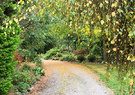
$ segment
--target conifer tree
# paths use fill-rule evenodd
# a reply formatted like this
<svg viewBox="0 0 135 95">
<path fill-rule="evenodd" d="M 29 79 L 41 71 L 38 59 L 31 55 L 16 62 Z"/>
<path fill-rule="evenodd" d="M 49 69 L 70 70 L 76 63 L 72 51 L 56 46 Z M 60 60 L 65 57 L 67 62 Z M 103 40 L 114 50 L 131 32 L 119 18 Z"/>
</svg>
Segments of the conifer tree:
<svg viewBox="0 0 135 95">
<path fill-rule="evenodd" d="M 0 94 L 3 95 L 7 94 L 9 90 L 12 86 L 11 81 L 13 80 L 10 77 L 14 71 L 15 62 L 13 61 L 14 57 L 13 53 L 16 49 L 19 42 L 19 34 L 21 30 L 21 29 L 18 23 L 19 23 L 17 18 L 16 15 L 18 11 L 15 1 L 14 3 L 13 0 L 0 0 Z"/>
</svg>

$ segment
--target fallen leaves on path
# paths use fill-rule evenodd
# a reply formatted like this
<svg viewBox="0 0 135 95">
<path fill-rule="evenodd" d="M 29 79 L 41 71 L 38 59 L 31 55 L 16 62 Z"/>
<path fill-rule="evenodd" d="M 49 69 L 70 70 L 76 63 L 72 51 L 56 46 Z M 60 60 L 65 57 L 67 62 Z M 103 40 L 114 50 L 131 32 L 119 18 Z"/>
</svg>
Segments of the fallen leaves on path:
<svg viewBox="0 0 135 95">
<path fill-rule="evenodd" d="M 106 87 L 102 83 L 101 81 L 100 84 L 98 80 L 100 79 L 98 75 L 97 75 L 92 71 L 86 67 L 78 64 L 66 62 L 59 61 L 47 60 L 43 60 L 43 62 L 45 70 L 45 76 L 42 76 L 41 80 L 37 82 L 37 83 L 34 87 L 31 92 L 27 93 L 27 95 L 113 95 L 111 90 Z"/>
</svg>

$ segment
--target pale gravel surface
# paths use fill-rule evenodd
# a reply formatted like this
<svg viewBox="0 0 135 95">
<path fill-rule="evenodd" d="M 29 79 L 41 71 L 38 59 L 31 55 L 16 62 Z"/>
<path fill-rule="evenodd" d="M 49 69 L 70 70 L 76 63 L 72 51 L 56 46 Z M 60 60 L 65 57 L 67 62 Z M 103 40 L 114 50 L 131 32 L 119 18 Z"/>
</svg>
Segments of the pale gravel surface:
<svg viewBox="0 0 135 95">
<path fill-rule="evenodd" d="M 113 93 L 110 89 L 104 86 L 100 83 L 99 83 L 97 75 L 93 74 L 93 72 L 87 68 L 81 65 L 76 64 L 72 63 L 59 61 L 47 60 L 43 60 L 43 64 L 45 65 L 45 69 L 46 75 L 47 78 L 42 79 L 40 83 L 38 83 L 35 89 L 30 93 L 27 95 L 114 95 L 111 93 Z M 45 83 L 42 83 L 43 82 Z"/>
</svg>

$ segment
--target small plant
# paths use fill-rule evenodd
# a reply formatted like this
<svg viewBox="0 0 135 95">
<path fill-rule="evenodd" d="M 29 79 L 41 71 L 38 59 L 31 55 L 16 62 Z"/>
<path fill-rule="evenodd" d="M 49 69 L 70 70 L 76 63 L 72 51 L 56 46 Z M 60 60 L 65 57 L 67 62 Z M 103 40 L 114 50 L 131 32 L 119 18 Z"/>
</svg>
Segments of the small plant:
<svg viewBox="0 0 135 95">
<path fill-rule="evenodd" d="M 38 56 L 34 58 L 34 62 L 37 66 L 42 67 L 42 62 L 39 56 Z"/>
<path fill-rule="evenodd" d="M 35 67 L 37 68 L 33 68 L 32 70 L 35 76 L 39 75 L 43 76 L 41 75 L 45 75 L 44 69 L 40 67 Z"/>
<path fill-rule="evenodd" d="M 66 45 L 62 45 L 60 48 L 61 52 L 66 51 L 67 51 L 67 46 Z"/>
<path fill-rule="evenodd" d="M 19 92 L 24 93 L 26 94 L 28 90 L 29 92 L 31 89 L 30 90 L 30 85 L 24 82 L 19 82 L 18 86 L 15 87 L 17 88 Z"/>
<path fill-rule="evenodd" d="M 19 51 L 21 54 L 23 58 L 23 62 L 24 61 L 30 62 L 34 60 L 34 58 L 38 56 L 37 52 L 33 50 L 24 49 L 20 49 Z"/>
<path fill-rule="evenodd" d="M 56 48 L 52 48 L 54 49 L 50 49 L 49 52 L 48 50 L 44 57 L 44 59 L 49 59 L 55 56 L 56 56 L 56 54 L 61 52 L 60 49 Z"/>
<path fill-rule="evenodd" d="M 95 55 L 89 55 L 88 58 L 89 62 L 94 62 L 96 59 Z"/>
<path fill-rule="evenodd" d="M 17 85 L 21 82 L 29 83 L 31 86 L 33 84 L 32 79 L 33 74 L 29 71 L 24 71 L 22 72 L 18 70 L 14 72 L 12 76 L 11 76 L 13 80 L 12 79 L 12 84 L 15 85 Z"/>
<path fill-rule="evenodd" d="M 77 60 L 79 60 L 81 62 L 85 60 L 85 56 L 83 55 L 79 55 L 78 57 L 77 55 Z"/>
<path fill-rule="evenodd" d="M 31 69 L 30 65 L 26 64 L 24 64 L 22 68 L 22 71 L 30 71 Z"/>
<path fill-rule="evenodd" d="M 75 61 L 77 59 L 73 56 L 70 55 L 66 56 L 63 57 L 59 59 L 62 61 Z"/>
<path fill-rule="evenodd" d="M 25 64 L 23 67 L 22 71 L 16 70 L 11 77 L 12 79 L 12 83 L 14 86 L 17 92 L 16 94 L 19 95 L 23 95 L 21 94 L 25 93 L 30 90 L 30 86 L 36 82 L 36 80 L 39 80 L 41 75 L 45 74 L 44 73 L 44 71 L 40 69 L 39 70 L 40 66 L 38 69 L 39 72 L 40 70 L 40 73 L 38 72 L 36 76 L 35 77 L 35 72 L 33 72 L 31 68 L 29 68 L 29 65 Z M 31 69 L 30 71 L 27 70 Z"/>
</svg>

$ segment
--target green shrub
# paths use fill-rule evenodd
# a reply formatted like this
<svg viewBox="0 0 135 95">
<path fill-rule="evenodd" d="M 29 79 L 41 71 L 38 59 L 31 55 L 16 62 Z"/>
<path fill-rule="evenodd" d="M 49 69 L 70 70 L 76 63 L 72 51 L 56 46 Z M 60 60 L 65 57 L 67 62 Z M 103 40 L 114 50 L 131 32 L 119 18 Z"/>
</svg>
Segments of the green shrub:
<svg viewBox="0 0 135 95">
<path fill-rule="evenodd" d="M 0 84 L 0 88 L 1 94 L 5 94 L 4 95 L 8 93 L 8 91 L 12 86 L 11 81 L 10 79 L 7 83 L 6 80 L 10 78 L 7 77 L 11 76 L 11 75 L 14 71 L 14 69 L 16 62 L 13 62 L 14 58 L 13 52 L 15 51 L 19 43 L 19 34 L 21 30 L 15 22 L 14 21 L 11 25 L 11 30 L 10 28 L 2 27 L 0 29 L 0 82 L 2 79 L 2 83 Z M 13 32 L 14 30 L 14 34 Z M 4 78 L 4 82 L 3 80 Z"/>
<path fill-rule="evenodd" d="M 30 71 L 31 69 L 30 65 L 26 64 L 24 64 L 22 68 L 22 71 Z"/>
<path fill-rule="evenodd" d="M 44 53 L 48 51 L 48 50 L 52 48 L 56 45 L 56 41 L 55 36 L 54 38 L 51 34 L 45 33 L 44 35 L 44 39 L 43 40 L 45 44 L 43 46 L 36 50 L 38 54 Z"/>
<path fill-rule="evenodd" d="M 21 54 L 24 60 L 30 62 L 34 60 L 34 58 L 38 56 L 37 52 L 33 50 L 24 49 L 20 49 L 19 51 Z"/>
<path fill-rule="evenodd" d="M 42 67 L 42 61 L 40 57 L 38 56 L 36 57 L 35 57 L 33 62 L 37 65 L 36 66 Z"/>
<path fill-rule="evenodd" d="M 89 62 L 94 62 L 96 59 L 95 55 L 89 55 L 88 58 Z"/>
<path fill-rule="evenodd" d="M 91 52 L 95 55 L 102 55 L 102 51 L 101 47 L 99 47 L 96 43 L 93 47 Z"/>
<path fill-rule="evenodd" d="M 56 54 L 61 52 L 60 49 L 56 48 L 52 48 L 54 49 L 51 49 L 48 51 L 47 52 L 44 56 L 44 59 L 49 59 L 55 56 L 56 56 Z"/>
<path fill-rule="evenodd" d="M 50 58 L 54 60 L 59 60 L 63 55 L 61 53 L 57 52 L 58 53 Z"/>
<path fill-rule="evenodd" d="M 41 75 L 41 76 L 45 74 L 44 69 L 40 67 L 36 67 L 32 69 L 33 72 L 35 76 L 40 75 Z"/>
<path fill-rule="evenodd" d="M 57 52 L 56 57 L 62 57 L 63 55 L 61 53 Z"/>
<path fill-rule="evenodd" d="M 12 86 L 11 81 L 12 79 L 8 77 L 9 78 L 0 78 L 0 95 L 7 95 L 5 94 L 9 91 L 9 87 L 10 89 L 13 85 Z"/>
<path fill-rule="evenodd" d="M 23 82 L 19 82 L 19 83 L 16 87 L 16 88 L 18 91 L 19 92 L 26 94 L 28 90 L 29 92 L 31 89 L 30 90 L 30 85 L 27 83 Z"/>
<path fill-rule="evenodd" d="M 23 93 L 25 93 L 30 90 L 30 86 L 36 82 L 36 80 L 40 80 L 40 77 L 45 74 L 44 71 L 43 67 L 38 67 L 38 66 L 34 68 L 30 69 L 32 68 L 28 65 L 26 64 L 24 64 L 22 68 L 22 71 L 16 70 L 11 77 L 12 79 L 12 83 L 14 86 L 16 90 L 19 95 Z"/>
<path fill-rule="evenodd" d="M 10 77 L 14 71 L 14 69 L 16 62 L 13 62 L 14 57 L 13 52 L 15 52 L 16 49 L 20 41 L 19 42 L 20 37 L 19 39 L 19 35 L 21 31 L 21 30 L 20 26 L 14 21 L 13 20 L 14 17 L 17 17 L 18 9 L 22 10 L 19 7 L 19 5 L 17 9 L 17 5 L 12 3 L 11 0 L 1 0 L 0 3 L 0 93 L 1 95 L 5 95 L 9 92 L 8 91 L 12 86 L 11 81 L 12 79 Z M 12 19 L 12 23 L 9 24 L 8 22 L 11 21 Z"/>
<path fill-rule="evenodd" d="M 85 60 L 85 56 L 83 55 L 79 55 L 78 57 L 77 55 L 77 60 L 79 60 L 81 62 Z"/>
<path fill-rule="evenodd" d="M 74 56 L 68 55 L 69 56 L 65 56 L 59 59 L 62 61 L 76 61 L 76 58 Z"/>
<path fill-rule="evenodd" d="M 67 51 L 67 46 L 66 45 L 62 45 L 60 48 L 61 52 L 66 51 Z"/>
<path fill-rule="evenodd" d="M 11 76 L 13 80 L 12 83 L 14 85 L 19 85 L 20 82 L 24 82 L 30 84 L 28 85 L 32 85 L 34 81 L 32 77 L 33 76 L 35 75 L 33 74 L 29 71 L 20 72 L 19 70 L 18 70 L 14 72 L 12 76 Z"/>
</svg>

